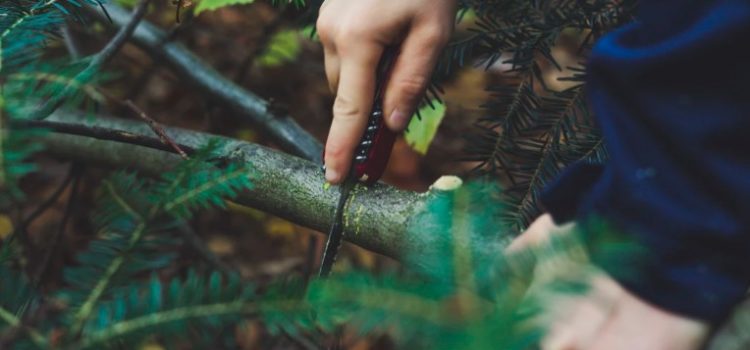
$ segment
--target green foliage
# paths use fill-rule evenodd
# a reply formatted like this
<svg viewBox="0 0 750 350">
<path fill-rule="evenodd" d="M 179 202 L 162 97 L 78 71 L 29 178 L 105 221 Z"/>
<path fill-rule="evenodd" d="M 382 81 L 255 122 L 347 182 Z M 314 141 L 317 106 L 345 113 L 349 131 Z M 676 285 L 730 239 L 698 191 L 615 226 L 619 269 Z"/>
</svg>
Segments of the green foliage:
<svg viewBox="0 0 750 350">
<path fill-rule="evenodd" d="M 404 136 L 408 144 L 416 151 L 421 154 L 426 154 L 446 113 L 446 106 L 438 101 L 434 101 L 433 106 L 428 105 L 421 108 L 418 113 L 418 117 L 412 118 L 405 132 Z"/>
<path fill-rule="evenodd" d="M 57 318 L 17 335 L 16 343 L 33 348 L 48 348 L 50 325 L 64 324 L 65 335 L 58 345 L 65 349 L 93 349 L 134 347 L 148 340 L 156 339 L 164 344 L 186 344 L 185 334 L 197 334 L 192 344 L 214 344 L 217 336 L 224 334 L 231 339 L 235 325 L 245 317 L 259 317 L 266 319 L 270 330 L 292 332 L 313 327 L 310 308 L 303 301 L 303 285 L 288 282 L 266 287 L 262 294 L 235 275 L 224 277 L 215 272 L 206 279 L 192 270 L 185 279 L 171 278 L 165 282 L 156 277 L 159 270 L 173 262 L 177 240 L 170 235 L 177 221 L 187 219 L 195 210 L 224 206 L 224 200 L 236 196 L 240 191 L 250 188 L 252 172 L 247 166 L 214 164 L 215 153 L 222 145 L 213 141 L 157 180 L 145 180 L 133 174 L 117 173 L 104 181 L 98 194 L 94 219 L 99 235 L 77 259 L 79 264 L 64 269 L 65 288 L 53 298 L 65 307 Z M 39 300 L 23 275 L 10 266 L 19 254 L 9 244 L 2 244 L 0 273 L 0 330 L 9 327 L 21 329 L 26 313 L 39 311 L 35 306 Z M 134 283 L 140 275 L 151 273 L 153 278 L 147 283 Z"/>
<path fill-rule="evenodd" d="M 136 286 L 131 286 L 119 293 L 112 301 L 102 304 L 84 328 L 81 341 L 71 347 L 78 349 L 92 349 L 134 347 L 146 340 L 156 340 L 165 344 L 187 344 L 186 336 L 194 335 L 199 338 L 190 341 L 193 345 L 204 343 L 210 346 L 215 344 L 217 335 L 229 330 L 231 334 L 235 327 L 243 318 L 276 312 L 283 314 L 292 314 L 306 309 L 299 297 L 281 297 L 277 295 L 270 297 L 259 294 L 253 286 L 243 282 L 235 275 L 224 277 L 217 273 L 213 273 L 206 279 L 191 270 L 184 280 L 174 279 L 166 283 L 153 276 L 147 284 Z"/>
<path fill-rule="evenodd" d="M 24 0 L 20 1 L 6 1 L 0 4 L 0 30 L 0 72 L 4 74 L 28 63 L 38 61 L 40 50 L 54 33 L 54 29 L 61 25 L 67 16 L 77 16 L 82 6 L 87 5 L 102 5 L 98 0 L 41 0 L 37 1 Z"/>
<path fill-rule="evenodd" d="M 411 221 L 409 231 L 421 245 L 413 251 L 405 251 L 400 254 L 413 272 L 405 275 L 389 273 L 376 277 L 364 272 L 355 272 L 315 282 L 309 287 L 308 300 L 316 307 L 316 316 L 336 319 L 363 334 L 389 334 L 397 343 L 399 348 L 420 349 L 526 349 L 538 338 L 539 330 L 526 324 L 527 317 L 519 309 L 525 290 L 525 282 L 508 273 L 502 252 L 502 238 L 508 231 L 494 222 L 503 209 L 496 183 L 473 182 L 452 191 L 437 191 L 429 200 L 423 211 Z"/>
<path fill-rule="evenodd" d="M 103 298 L 116 291 L 116 287 L 128 283 L 136 274 L 146 271 L 153 271 L 170 263 L 174 255 L 163 251 L 169 248 L 169 241 L 162 231 L 175 226 L 174 219 L 187 219 L 195 208 L 224 207 L 224 198 L 232 198 L 240 191 L 250 187 L 250 168 L 232 165 L 220 168 L 208 163 L 219 145 L 215 140 L 188 160 L 183 162 L 173 170 L 162 175 L 160 179 L 155 181 L 142 180 L 132 175 L 118 174 L 105 182 L 98 201 L 100 210 L 95 219 L 102 237 L 90 245 L 89 250 L 79 256 L 80 266 L 65 270 L 66 280 L 73 288 L 64 292 L 69 302 L 78 309 L 72 320 L 74 330 L 79 329 L 91 314 L 96 304 Z"/>
<path fill-rule="evenodd" d="M 264 52 L 257 58 L 260 66 L 267 67 L 275 67 L 295 60 L 298 56 L 301 50 L 301 45 L 298 31 L 294 30 L 283 30 L 274 34 L 271 38 Z"/>
<path fill-rule="evenodd" d="M 553 296 L 568 296 L 579 295 L 588 291 L 588 279 L 597 270 L 588 264 L 589 259 L 585 248 L 590 248 L 600 257 L 611 257 L 612 262 L 623 256 L 637 256 L 637 247 L 618 239 L 613 227 L 601 224 L 583 225 L 585 229 L 558 233 L 551 241 L 510 254 L 504 253 L 502 242 L 510 230 L 497 224 L 495 219 L 504 209 L 494 185 L 483 183 L 470 183 L 454 191 L 439 193 L 430 198 L 424 210 L 411 224 L 417 241 L 425 245 L 403 253 L 411 272 L 405 274 L 387 273 L 376 276 L 369 272 L 352 272 L 312 282 L 308 290 L 307 300 L 314 308 L 317 319 L 328 319 L 364 335 L 387 335 L 396 342 L 398 349 L 533 349 L 548 326 L 539 316 L 543 310 L 555 308 Z M 530 281 L 541 265 L 546 275 L 555 274 L 566 278 Z M 599 237 L 584 244 L 582 238 L 587 234 Z"/>
<path fill-rule="evenodd" d="M 25 119 L 37 109 L 42 102 L 64 96 L 64 105 L 69 108 L 84 108 L 92 111 L 97 103 L 105 103 L 105 97 L 99 92 L 97 85 L 106 81 L 111 77 L 107 74 L 97 74 L 93 76 L 83 77 L 79 75 L 86 68 L 87 60 L 77 62 L 51 61 L 43 61 L 30 63 L 11 72 L 4 76 L 6 80 L 2 90 L 6 104 L 6 111 L 11 119 Z"/>
<path fill-rule="evenodd" d="M 18 200 L 23 198 L 23 194 L 18 185 L 19 180 L 25 175 L 35 170 L 35 165 L 29 161 L 29 157 L 41 149 L 41 145 L 34 140 L 45 132 L 42 130 L 13 130 L 6 128 L 0 128 L 0 206 L 5 205 L 12 200 Z"/>
<path fill-rule="evenodd" d="M 198 15 L 206 11 L 213 11 L 224 7 L 236 5 L 251 4 L 256 0 L 200 0 L 194 10 L 196 15 Z"/>
<path fill-rule="evenodd" d="M 476 133 L 467 137 L 469 145 L 465 152 L 464 160 L 478 163 L 473 174 L 480 176 L 488 176 L 504 184 L 508 210 L 502 219 L 517 231 L 523 230 L 539 213 L 538 195 L 543 186 L 570 163 L 581 160 L 599 162 L 606 158 L 606 152 L 600 135 L 585 104 L 584 69 L 580 67 L 561 67 L 552 53 L 564 37 L 582 38 L 579 51 L 584 57 L 594 40 L 608 31 L 631 19 L 636 1 L 601 0 L 585 2 L 570 0 L 524 1 L 506 0 L 464 0 L 463 5 L 477 16 L 468 36 L 459 39 L 449 45 L 439 64 L 439 74 L 446 74 L 468 63 L 476 63 L 488 68 L 500 63 L 509 67 L 508 76 L 501 85 L 489 87 L 493 98 L 486 105 L 487 115 L 479 121 Z M 554 91 L 549 88 L 543 73 L 544 67 L 571 72 L 571 76 L 562 80 L 581 83 L 564 91 Z"/>
</svg>

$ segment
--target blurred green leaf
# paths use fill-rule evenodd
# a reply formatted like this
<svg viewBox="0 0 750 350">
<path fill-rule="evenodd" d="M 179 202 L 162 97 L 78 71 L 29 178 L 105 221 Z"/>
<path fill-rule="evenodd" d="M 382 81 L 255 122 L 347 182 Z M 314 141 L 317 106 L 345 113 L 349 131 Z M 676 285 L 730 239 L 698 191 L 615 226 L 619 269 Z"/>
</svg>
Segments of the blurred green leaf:
<svg viewBox="0 0 750 350">
<path fill-rule="evenodd" d="M 258 58 L 258 64 L 263 67 L 274 67 L 295 60 L 299 54 L 301 50 L 299 34 L 297 30 L 283 30 L 274 34 L 265 50 Z"/>
<path fill-rule="evenodd" d="M 413 117 L 405 133 L 405 138 L 407 142 L 414 150 L 423 155 L 426 154 L 446 113 L 446 106 L 438 101 L 433 101 L 434 109 L 428 105 L 421 108 L 419 111 L 420 118 Z"/>
<path fill-rule="evenodd" d="M 194 10 L 196 15 L 206 11 L 213 11 L 218 9 L 224 7 L 235 5 L 250 4 L 254 2 L 254 0 L 200 0 Z"/>
</svg>

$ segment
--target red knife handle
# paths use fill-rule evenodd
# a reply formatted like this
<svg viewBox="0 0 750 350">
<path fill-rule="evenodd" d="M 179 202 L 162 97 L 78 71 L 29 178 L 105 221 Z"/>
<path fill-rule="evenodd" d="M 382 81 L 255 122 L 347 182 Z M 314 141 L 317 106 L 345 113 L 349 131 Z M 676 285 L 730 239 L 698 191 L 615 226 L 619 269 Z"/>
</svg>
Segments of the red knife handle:
<svg viewBox="0 0 750 350">
<path fill-rule="evenodd" d="M 377 100 L 369 118 L 367 126 L 363 135 L 356 149 L 353 163 L 351 176 L 359 181 L 369 185 L 378 181 L 384 173 L 388 163 L 396 137 L 396 133 L 390 130 L 385 124 L 382 106 L 382 99 Z"/>
<path fill-rule="evenodd" d="M 376 79 L 376 88 L 373 106 L 364 132 L 356 148 L 349 176 L 358 181 L 370 185 L 378 181 L 382 176 L 387 166 L 397 134 L 389 129 L 385 124 L 383 108 L 383 96 L 392 64 L 397 54 L 393 48 L 387 48 L 384 53 L 378 67 Z"/>
</svg>

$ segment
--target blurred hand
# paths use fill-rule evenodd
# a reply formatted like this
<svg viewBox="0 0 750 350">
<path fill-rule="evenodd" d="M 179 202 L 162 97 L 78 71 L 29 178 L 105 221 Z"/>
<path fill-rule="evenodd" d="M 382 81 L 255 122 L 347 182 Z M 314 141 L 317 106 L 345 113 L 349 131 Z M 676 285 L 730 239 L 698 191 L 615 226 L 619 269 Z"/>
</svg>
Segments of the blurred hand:
<svg viewBox="0 0 750 350">
<path fill-rule="evenodd" d="M 613 279 L 598 269 L 589 276 L 590 290 L 584 294 L 546 292 L 542 297 L 544 312 L 535 320 L 547 330 L 540 347 L 546 350 L 593 350 L 606 349 L 683 350 L 700 349 L 709 333 L 709 326 L 704 322 L 680 316 L 658 308 L 643 301 L 623 288 Z M 556 226 L 549 215 L 545 214 L 535 221 L 524 234 L 509 246 L 508 252 L 515 252 L 543 244 L 554 234 L 563 234 L 572 229 L 572 224 L 565 227 Z M 537 265 L 529 294 L 539 293 L 539 285 L 562 276 L 568 276 L 572 273 L 591 273 L 591 268 L 585 269 L 579 262 L 555 260 L 552 265 L 541 262 Z"/>
<path fill-rule="evenodd" d="M 336 95 L 333 111 L 334 116 L 325 150 L 326 180 L 332 183 L 339 183 L 345 179 L 357 144 L 363 132 L 373 103 L 377 65 L 386 46 L 400 47 L 384 96 L 384 110 L 387 126 L 397 132 L 404 130 L 426 89 L 440 52 L 449 39 L 453 29 L 458 0 L 326 0 L 321 7 L 317 26 L 317 30 L 324 48 L 326 73 L 331 89 Z"/>
</svg>

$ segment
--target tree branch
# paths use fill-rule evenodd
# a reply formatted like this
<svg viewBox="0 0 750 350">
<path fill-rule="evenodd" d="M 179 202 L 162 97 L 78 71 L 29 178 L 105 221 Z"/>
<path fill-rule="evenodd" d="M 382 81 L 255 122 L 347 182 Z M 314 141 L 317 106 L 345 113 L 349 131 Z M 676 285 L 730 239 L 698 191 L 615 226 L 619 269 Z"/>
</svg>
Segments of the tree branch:
<svg viewBox="0 0 750 350">
<path fill-rule="evenodd" d="M 254 188 L 238 196 L 237 203 L 260 209 L 287 219 L 298 224 L 326 232 L 332 217 L 338 191 L 324 189 L 324 180 L 316 164 L 251 143 L 175 128 L 165 128 L 165 132 L 183 147 L 198 148 L 212 138 L 222 138 L 225 142 L 220 153 L 233 161 L 250 163 L 255 171 Z M 47 147 L 47 153 L 58 157 L 113 167 L 134 169 L 150 175 L 158 175 L 182 160 L 171 147 L 165 146 L 154 136 L 147 125 L 133 121 L 99 117 L 94 120 L 71 112 L 58 111 L 45 121 L 48 125 L 58 123 L 75 127 L 76 134 L 64 134 L 70 128 L 62 128 L 40 139 Z M 434 246 L 440 245 L 440 236 L 431 234 L 416 236 L 407 228 L 414 223 L 413 218 L 423 211 L 428 200 L 446 193 L 437 189 L 423 194 L 398 190 L 384 184 L 377 184 L 368 189 L 359 188 L 351 197 L 346 209 L 344 222 L 346 235 L 345 239 L 369 250 L 403 261 L 409 253 L 427 253 L 435 251 Z M 126 140 L 131 143 L 81 136 L 86 128 L 90 128 L 95 135 L 106 129 L 110 135 L 125 134 L 137 136 Z M 737 324 L 729 323 L 713 338 L 711 349 L 719 349 L 715 345 L 738 336 L 731 331 Z M 749 308 L 746 304 L 738 308 L 732 322 L 740 318 L 747 318 Z M 144 146 L 133 145 L 143 138 L 153 140 Z"/>
<path fill-rule="evenodd" d="M 124 13 L 125 21 L 123 25 L 116 34 L 105 46 L 100 52 L 93 57 L 84 70 L 79 73 L 73 78 L 72 82 L 86 82 L 95 74 L 99 71 L 104 64 L 108 61 L 121 49 L 145 15 L 150 0 L 141 0 L 135 9 L 132 14 Z M 40 108 L 32 113 L 29 119 L 40 120 L 45 118 L 52 113 L 64 103 L 64 101 L 70 97 L 71 84 L 67 84 L 63 90 L 44 103 Z"/>
<path fill-rule="evenodd" d="M 317 164 L 254 144 L 193 131 L 166 127 L 164 132 L 185 150 L 199 148 L 213 138 L 219 138 L 225 141 L 220 151 L 226 160 L 237 162 L 249 163 L 254 171 L 254 187 L 237 198 L 238 203 L 268 212 L 304 226 L 325 232 L 329 228 L 339 192 L 333 188 L 325 189 L 323 176 Z M 147 125 L 132 121 L 100 117 L 94 119 L 69 112 L 58 111 L 45 121 L 45 126 L 55 131 L 42 138 L 48 153 L 58 157 L 113 167 L 134 169 L 147 174 L 158 175 L 178 163 L 182 159 L 172 149 L 159 142 Z M 422 194 L 398 190 L 384 184 L 377 184 L 368 188 L 358 187 L 351 196 L 344 215 L 344 223 L 347 240 L 372 251 L 398 259 L 402 258 L 403 252 L 418 252 L 427 250 L 434 242 L 425 241 L 423 236 L 417 237 L 409 235 L 407 228 L 410 221 L 424 206 L 427 199 L 436 192 Z M 104 131 L 109 135 L 129 135 L 122 140 L 101 140 Z M 144 147 L 131 144 L 144 140 Z M 80 136 L 86 134 L 86 129 L 95 137 Z M 54 128 L 54 124 L 64 125 L 64 128 Z M 71 130 L 75 134 L 64 134 Z"/>
<path fill-rule="evenodd" d="M 294 119 L 287 115 L 275 115 L 268 102 L 227 79 L 204 63 L 197 57 L 180 44 L 168 41 L 165 33 L 160 29 L 144 20 L 140 22 L 130 39 L 136 44 L 151 55 L 163 59 L 180 76 L 199 88 L 203 93 L 220 102 L 223 106 L 228 107 L 241 118 L 258 126 L 285 150 L 293 154 L 317 163 L 321 163 L 322 146 L 316 139 L 298 125 Z M 106 6 L 112 19 L 111 25 L 107 20 L 104 14 L 96 9 L 90 8 L 90 13 L 106 25 L 125 26 L 130 16 L 127 11 L 111 3 Z"/>
</svg>

